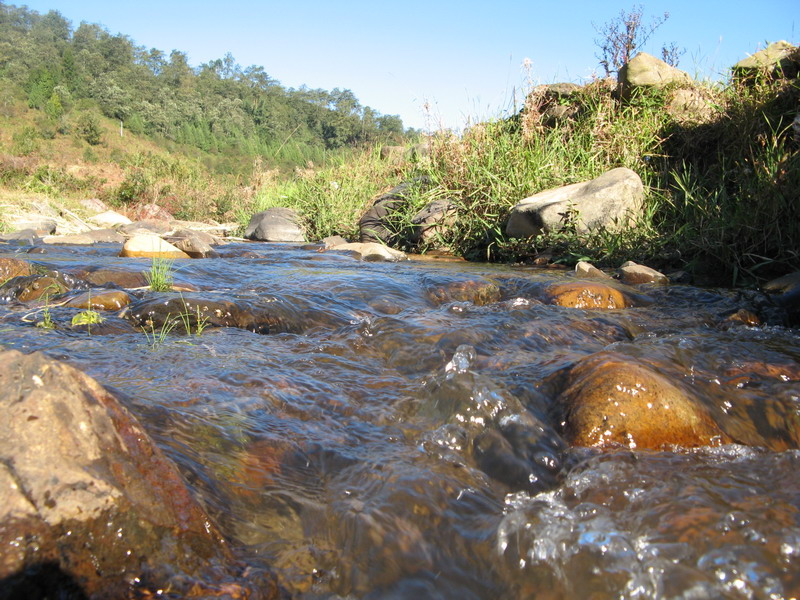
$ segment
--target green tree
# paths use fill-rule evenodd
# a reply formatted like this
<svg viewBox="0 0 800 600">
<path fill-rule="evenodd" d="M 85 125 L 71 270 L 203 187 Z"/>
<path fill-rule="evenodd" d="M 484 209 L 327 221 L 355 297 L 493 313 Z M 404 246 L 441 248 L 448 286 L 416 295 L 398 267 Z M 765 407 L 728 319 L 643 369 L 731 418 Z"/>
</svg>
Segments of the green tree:
<svg viewBox="0 0 800 600">
<path fill-rule="evenodd" d="M 76 133 L 88 143 L 91 145 L 98 145 L 102 139 L 102 132 L 98 116 L 93 112 L 87 111 L 80 114 L 77 120 L 76 127 Z"/>
<path fill-rule="evenodd" d="M 43 109 L 52 96 L 55 85 L 55 79 L 49 70 L 45 67 L 40 67 L 31 72 L 28 84 L 28 103 L 31 108 Z"/>
</svg>

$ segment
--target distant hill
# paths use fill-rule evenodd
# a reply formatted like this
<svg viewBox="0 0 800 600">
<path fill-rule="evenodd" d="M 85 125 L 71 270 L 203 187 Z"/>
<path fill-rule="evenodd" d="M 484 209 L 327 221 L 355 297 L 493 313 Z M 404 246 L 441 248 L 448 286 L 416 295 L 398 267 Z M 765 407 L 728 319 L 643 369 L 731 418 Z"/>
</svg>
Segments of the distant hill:
<svg viewBox="0 0 800 600">
<path fill-rule="evenodd" d="M 24 7 L 0 2 L 0 117 L 22 100 L 41 114 L 36 121 L 40 136 L 78 135 L 91 145 L 100 142 L 101 116 L 118 121 L 122 130 L 150 138 L 161 146 L 206 157 L 203 162 L 217 172 L 237 172 L 257 156 L 271 167 L 289 167 L 319 160 L 329 151 L 375 143 L 398 143 L 407 135 L 399 116 L 383 115 L 361 104 L 350 90 L 288 89 L 270 77 L 262 66 L 241 67 L 230 54 L 193 68 L 182 51 L 173 51 L 167 56 L 160 50 L 139 46 L 125 34 L 113 35 L 100 25 L 83 22 L 76 28 L 57 11 L 42 14 Z"/>
</svg>

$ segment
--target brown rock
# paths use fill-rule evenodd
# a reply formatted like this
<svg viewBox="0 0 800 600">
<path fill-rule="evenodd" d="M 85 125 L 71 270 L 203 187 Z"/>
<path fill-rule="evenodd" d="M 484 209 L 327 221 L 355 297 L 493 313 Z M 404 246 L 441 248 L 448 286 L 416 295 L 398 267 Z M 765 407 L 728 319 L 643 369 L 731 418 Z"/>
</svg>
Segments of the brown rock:
<svg viewBox="0 0 800 600">
<path fill-rule="evenodd" d="M 589 309 L 616 309 L 634 306 L 633 300 L 616 288 L 597 282 L 583 282 L 579 281 L 552 285 L 547 288 L 545 293 L 551 303 L 566 307 Z"/>
<path fill-rule="evenodd" d="M 47 275 L 41 276 L 33 276 L 21 286 L 17 295 L 17 299 L 21 302 L 28 302 L 39 299 L 44 296 L 53 296 L 65 292 L 68 288 L 63 280 L 59 278 Z"/>
<path fill-rule="evenodd" d="M 76 277 L 85 281 L 93 285 L 103 287 L 111 285 L 126 288 L 139 288 L 147 286 L 147 281 L 142 272 L 137 272 L 109 269 L 87 268 L 74 273 Z"/>
<path fill-rule="evenodd" d="M 5 417 L 0 422 L 0 578 L 9 597 L 25 597 L 28 578 L 42 583 L 41 564 L 51 564 L 82 593 L 75 596 L 105 599 L 130 597 L 132 576 L 141 578 L 143 597 L 170 586 L 176 596 L 185 597 L 191 585 L 221 576 L 215 568 L 209 569 L 211 561 L 222 568 L 222 577 L 240 574 L 241 591 L 253 593 L 255 598 L 274 597 L 279 592 L 273 581 L 259 581 L 259 589 L 249 589 L 212 521 L 190 494 L 174 465 L 166 459 L 133 416 L 95 380 L 71 367 L 39 353 L 28 355 L 11 351 L 0 353 L 0 409 Z"/>
<path fill-rule="evenodd" d="M 570 444 L 577 446 L 607 447 L 621 445 L 633 448 L 657 449 L 674 445 L 689 447 L 724 444 L 732 441 L 719 427 L 699 401 L 651 367 L 625 356 L 609 352 L 601 352 L 581 360 L 569 372 L 567 386 L 560 395 L 559 400 L 565 412 L 565 435 Z"/>
<path fill-rule="evenodd" d="M 4 282 L 14 277 L 21 276 L 26 276 L 30 275 L 34 272 L 30 263 L 22 260 L 11 258 L 0 258 L 0 283 Z"/>
<path fill-rule="evenodd" d="M 102 290 L 91 292 L 84 292 L 68 301 L 64 306 L 75 308 L 84 309 L 105 310 L 109 311 L 118 310 L 129 304 L 131 301 L 130 297 L 126 292 L 119 290 L 113 290 L 109 291 Z"/>
</svg>

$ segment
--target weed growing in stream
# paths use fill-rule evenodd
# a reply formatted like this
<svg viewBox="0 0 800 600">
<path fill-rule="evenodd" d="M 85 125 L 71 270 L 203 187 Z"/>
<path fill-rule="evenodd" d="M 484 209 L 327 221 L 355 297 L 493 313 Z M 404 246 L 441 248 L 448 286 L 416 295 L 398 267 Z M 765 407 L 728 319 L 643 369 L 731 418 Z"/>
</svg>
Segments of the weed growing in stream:
<svg viewBox="0 0 800 600">
<path fill-rule="evenodd" d="M 174 282 L 173 275 L 173 266 L 174 260 L 157 257 L 153 257 L 150 271 L 143 274 L 152 291 L 160 292 L 171 291 Z"/>
<path fill-rule="evenodd" d="M 184 309 L 179 315 L 180 321 L 187 335 L 191 335 L 193 326 L 195 335 L 200 336 L 209 323 L 209 319 L 203 315 L 200 305 L 195 305 L 193 311 L 181 294 L 181 299 Z"/>
<path fill-rule="evenodd" d="M 52 318 L 50 301 L 52 293 L 57 293 L 61 291 L 57 285 L 53 284 L 47 287 L 42 297 L 44 301 L 44 305 L 41 310 L 42 320 L 36 323 L 37 327 L 45 329 L 55 329 L 55 323 Z"/>
<path fill-rule="evenodd" d="M 175 328 L 179 321 L 175 318 L 171 318 L 171 314 L 169 313 L 159 329 L 158 329 L 152 321 L 148 322 L 150 330 L 148 330 L 146 326 L 141 327 L 150 348 L 154 351 L 160 348 L 166 340 L 168 336 Z"/>
</svg>

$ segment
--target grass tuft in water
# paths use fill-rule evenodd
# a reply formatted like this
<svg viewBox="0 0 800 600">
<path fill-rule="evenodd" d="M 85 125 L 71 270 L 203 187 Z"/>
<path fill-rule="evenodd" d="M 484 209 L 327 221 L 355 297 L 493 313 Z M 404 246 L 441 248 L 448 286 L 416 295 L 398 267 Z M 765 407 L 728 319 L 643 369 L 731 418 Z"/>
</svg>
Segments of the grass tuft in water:
<svg viewBox="0 0 800 600">
<path fill-rule="evenodd" d="M 150 330 L 144 325 L 141 329 L 144 334 L 148 344 L 153 351 L 158 350 L 164 343 L 169 335 L 175 328 L 180 320 L 175 318 L 171 318 L 171 314 L 167 314 L 167 316 L 160 328 L 157 328 L 151 320 L 148 324 Z"/>
<path fill-rule="evenodd" d="M 174 282 L 173 275 L 173 266 L 174 260 L 156 257 L 153 256 L 150 271 L 144 273 L 145 278 L 152 291 L 159 292 L 171 291 Z"/>
</svg>

